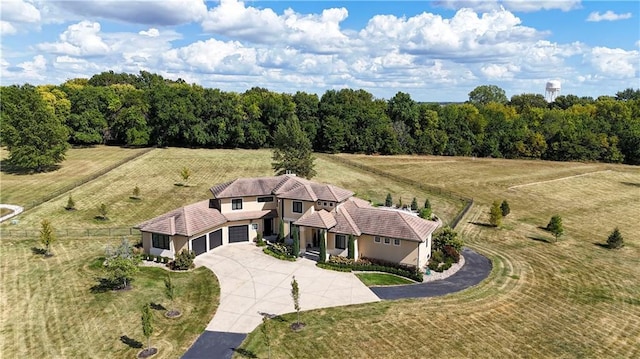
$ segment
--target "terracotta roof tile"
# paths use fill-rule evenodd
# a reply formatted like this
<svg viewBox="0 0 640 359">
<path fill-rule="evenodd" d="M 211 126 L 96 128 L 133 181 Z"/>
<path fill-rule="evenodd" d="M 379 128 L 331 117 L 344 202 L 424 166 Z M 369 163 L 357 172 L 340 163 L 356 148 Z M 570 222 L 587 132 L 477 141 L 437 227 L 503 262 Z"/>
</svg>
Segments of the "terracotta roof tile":
<svg viewBox="0 0 640 359">
<path fill-rule="evenodd" d="M 241 211 L 234 213 L 228 213 L 223 215 L 229 221 L 236 221 L 252 219 L 272 218 L 277 217 L 277 210 L 262 210 L 260 211 Z"/>
<path fill-rule="evenodd" d="M 318 211 L 305 215 L 293 223 L 296 225 L 299 225 L 309 227 L 328 229 L 334 227 L 336 224 L 336 220 L 332 214 L 323 209 L 323 210 Z"/>
<path fill-rule="evenodd" d="M 239 178 L 233 181 L 217 185 L 210 189 L 215 198 L 227 198 L 247 196 L 259 196 L 272 194 L 274 188 L 278 186 L 282 181 L 284 176 L 278 176 L 276 177 L 241 178 Z"/>
<path fill-rule="evenodd" d="M 142 231 L 171 235 L 178 235 L 191 236 L 225 223 L 228 221 L 217 209 L 209 208 L 209 199 L 179 208 L 137 225 L 136 227 Z"/>
</svg>

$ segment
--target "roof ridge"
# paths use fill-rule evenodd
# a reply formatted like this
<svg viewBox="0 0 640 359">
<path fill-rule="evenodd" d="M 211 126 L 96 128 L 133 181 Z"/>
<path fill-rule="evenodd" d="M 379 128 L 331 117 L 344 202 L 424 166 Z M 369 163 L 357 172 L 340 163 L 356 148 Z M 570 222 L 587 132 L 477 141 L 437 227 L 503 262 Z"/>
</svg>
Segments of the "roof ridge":
<svg viewBox="0 0 640 359">
<path fill-rule="evenodd" d="M 410 216 L 407 214 L 403 213 L 399 211 L 396 211 L 396 212 L 400 217 L 407 225 L 417 238 L 421 241 L 422 241 L 420 235 L 408 221 L 406 216 Z"/>
<path fill-rule="evenodd" d="M 362 231 L 352 217 L 348 210 L 345 208 L 340 207 L 341 211 L 341 214 L 344 216 L 348 223 L 356 233 L 362 233 Z M 358 208 L 357 206 L 356 209 Z"/>
</svg>

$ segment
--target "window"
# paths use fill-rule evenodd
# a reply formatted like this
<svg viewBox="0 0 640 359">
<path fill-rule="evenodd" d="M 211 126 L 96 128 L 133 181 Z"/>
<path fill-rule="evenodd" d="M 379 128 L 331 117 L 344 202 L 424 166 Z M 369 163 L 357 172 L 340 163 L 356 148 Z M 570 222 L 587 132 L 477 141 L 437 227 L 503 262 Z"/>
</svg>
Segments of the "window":
<svg viewBox="0 0 640 359">
<path fill-rule="evenodd" d="M 398 239 L 394 239 L 394 245 L 396 246 L 400 246 L 400 240 Z"/>
<path fill-rule="evenodd" d="M 377 243 L 381 243 L 381 238 L 379 236 L 375 236 L 374 238 L 374 242 Z"/>
<path fill-rule="evenodd" d="M 333 202 L 330 202 L 330 206 L 332 207 L 334 205 Z"/>
<path fill-rule="evenodd" d="M 335 248 L 340 249 L 345 249 L 346 247 L 346 236 L 344 235 L 338 235 L 338 233 L 335 237 Z"/>
<path fill-rule="evenodd" d="M 303 212 L 302 208 L 302 202 L 298 201 L 293 201 L 293 209 L 292 209 L 294 213 L 301 213 Z"/>
<path fill-rule="evenodd" d="M 385 237 L 384 240 L 384 244 L 388 245 L 389 243 L 390 245 L 390 238 Z"/>
<path fill-rule="evenodd" d="M 321 201 L 317 201 L 317 205 L 320 206 L 321 205 Z"/>
<path fill-rule="evenodd" d="M 170 242 L 169 237 L 170 236 L 161 234 L 153 233 L 152 236 L 152 247 L 157 248 L 169 250 L 170 248 Z"/>
<path fill-rule="evenodd" d="M 273 196 L 268 196 L 266 197 L 259 197 L 257 198 L 257 202 L 261 203 L 268 202 L 273 202 L 274 199 Z"/>
<path fill-rule="evenodd" d="M 327 202 L 325 202 L 324 201 L 323 206 L 327 206 Z"/>
<path fill-rule="evenodd" d="M 254 230 L 258 230 L 258 224 L 254 224 L 256 223 L 252 224 L 252 229 Z"/>
<path fill-rule="evenodd" d="M 242 208 L 242 199 L 232 199 L 232 210 L 241 210 Z"/>
</svg>

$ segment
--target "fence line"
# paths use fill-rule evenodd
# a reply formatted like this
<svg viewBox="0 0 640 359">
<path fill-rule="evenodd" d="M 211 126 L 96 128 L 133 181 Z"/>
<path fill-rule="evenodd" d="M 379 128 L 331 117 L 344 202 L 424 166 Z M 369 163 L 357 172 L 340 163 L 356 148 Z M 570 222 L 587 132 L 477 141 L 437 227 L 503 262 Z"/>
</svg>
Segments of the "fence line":
<svg viewBox="0 0 640 359">
<path fill-rule="evenodd" d="M 82 185 L 94 180 L 119 167 L 149 152 L 155 148 L 152 147 L 144 149 L 140 152 L 125 158 L 86 177 L 79 181 L 72 183 L 52 192 L 51 193 L 24 206 L 24 212 L 41 204 L 49 201 Z"/>
<path fill-rule="evenodd" d="M 74 238 L 97 237 L 111 237 L 134 236 L 139 236 L 141 232 L 137 229 L 129 227 L 112 227 L 110 228 L 94 228 L 88 229 L 79 228 L 57 229 L 55 230 L 57 238 Z M 35 229 L 31 228 L 25 229 L 0 228 L 0 238 L 38 238 L 40 234 L 40 229 Z"/>
<path fill-rule="evenodd" d="M 333 155 L 320 155 L 323 157 L 336 162 L 368 172 L 384 177 L 419 188 L 421 190 L 448 197 L 452 199 L 461 201 L 465 203 L 465 205 L 449 224 L 450 227 L 455 229 L 461 220 L 471 208 L 474 202 L 473 198 L 469 198 L 438 187 L 429 185 L 384 171 L 347 159 Z"/>
</svg>

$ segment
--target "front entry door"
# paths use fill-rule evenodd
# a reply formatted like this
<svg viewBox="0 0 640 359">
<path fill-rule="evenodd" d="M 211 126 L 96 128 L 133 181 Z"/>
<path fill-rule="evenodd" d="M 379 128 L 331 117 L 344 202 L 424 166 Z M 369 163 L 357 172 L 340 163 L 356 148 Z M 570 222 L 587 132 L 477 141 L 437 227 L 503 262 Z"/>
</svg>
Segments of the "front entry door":
<svg viewBox="0 0 640 359">
<path fill-rule="evenodd" d="M 318 248 L 320 245 L 318 230 L 315 229 L 313 230 L 312 247 Z"/>
<path fill-rule="evenodd" d="M 264 219 L 264 231 L 263 236 L 271 236 L 272 234 L 272 225 L 273 219 L 269 218 L 270 219 Z"/>
</svg>

